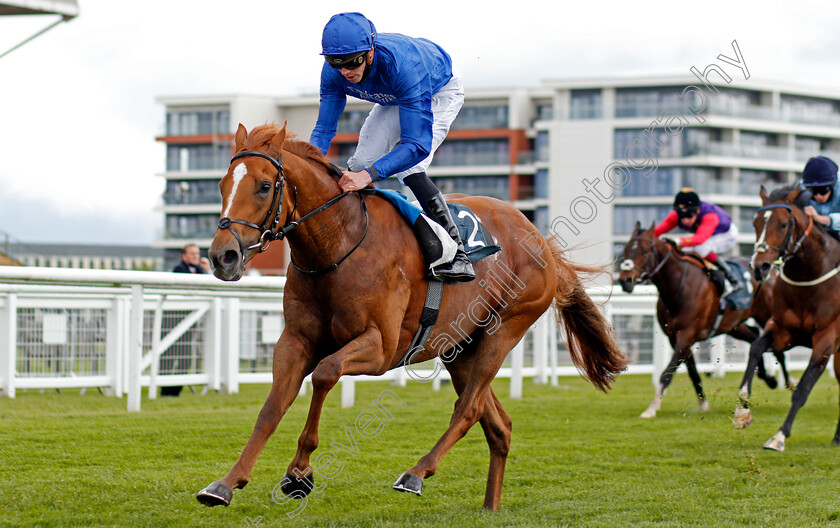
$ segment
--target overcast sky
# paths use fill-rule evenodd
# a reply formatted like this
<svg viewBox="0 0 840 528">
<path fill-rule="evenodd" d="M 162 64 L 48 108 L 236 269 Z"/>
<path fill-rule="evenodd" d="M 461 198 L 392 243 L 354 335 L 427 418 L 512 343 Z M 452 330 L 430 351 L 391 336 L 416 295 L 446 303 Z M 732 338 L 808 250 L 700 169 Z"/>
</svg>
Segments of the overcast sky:
<svg viewBox="0 0 840 528">
<path fill-rule="evenodd" d="M 158 209 L 163 186 L 164 148 L 153 139 L 163 131 L 164 108 L 154 102 L 157 96 L 230 94 L 293 95 L 317 92 L 320 67 L 320 37 L 324 25 L 334 12 L 360 11 L 373 21 L 379 32 L 396 32 L 433 39 L 450 52 L 463 75 L 466 89 L 494 87 L 536 87 L 544 80 L 580 77 L 607 77 L 658 74 L 687 74 L 692 65 L 702 69 L 722 53 L 734 58 L 731 42 L 736 39 L 753 79 L 840 89 L 840 29 L 833 4 L 808 0 L 747 2 L 697 0 L 693 2 L 654 1 L 546 2 L 542 0 L 464 2 L 430 2 L 250 0 L 147 0 L 143 2 L 80 0 L 80 16 L 53 29 L 0 60 L 0 230 L 23 242 L 62 242 L 148 244 L 162 235 L 162 214 Z M 6 17 L 0 17 L 0 53 L 47 26 L 55 17 Z"/>
</svg>

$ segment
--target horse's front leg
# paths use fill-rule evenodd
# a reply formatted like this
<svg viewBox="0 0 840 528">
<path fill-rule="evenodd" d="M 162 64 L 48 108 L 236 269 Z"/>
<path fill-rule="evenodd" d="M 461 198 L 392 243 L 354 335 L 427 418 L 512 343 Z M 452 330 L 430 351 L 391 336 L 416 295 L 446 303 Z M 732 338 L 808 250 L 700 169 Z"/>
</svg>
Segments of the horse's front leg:
<svg viewBox="0 0 840 528">
<path fill-rule="evenodd" d="M 312 383 L 313 393 L 307 420 L 298 442 L 298 450 L 281 482 L 281 490 L 286 494 L 298 498 L 308 495 L 314 488 L 314 474 L 310 462 L 310 456 L 317 447 L 319 442 L 318 427 L 323 404 L 328 393 L 338 382 L 342 375 L 380 375 L 388 369 L 388 363 L 383 353 L 383 340 L 379 330 L 370 326 L 361 334 L 343 347 L 337 352 L 328 356 L 319 362 L 312 374 Z"/>
<path fill-rule="evenodd" d="M 771 346 L 775 339 L 774 334 L 774 325 L 768 322 L 763 332 L 750 345 L 747 366 L 738 392 L 739 402 L 736 407 L 733 419 L 733 427 L 740 429 L 745 428 L 751 424 L 753 419 L 749 405 L 749 400 L 751 393 L 751 386 L 753 377 L 764 352 Z"/>
<path fill-rule="evenodd" d="M 815 337 L 811 357 L 802 378 L 793 393 L 791 408 L 782 426 L 777 433 L 764 444 L 763 448 L 784 451 L 785 441 L 791 434 L 792 425 L 798 411 L 805 403 L 812 389 L 823 372 L 832 353 L 836 352 L 837 348 L 836 337 L 832 336 Z"/>
<path fill-rule="evenodd" d="M 640 416 L 640 418 L 654 418 L 661 407 L 661 403 L 664 395 L 668 387 L 672 381 L 674 375 L 679 366 L 691 352 L 690 348 L 693 341 L 689 342 L 689 339 L 682 337 L 686 334 L 683 332 L 679 332 L 670 338 L 673 351 L 669 364 L 660 376 L 660 382 L 657 388 L 653 399 L 649 406 Z"/>
<path fill-rule="evenodd" d="M 279 422 L 298 394 L 304 378 L 313 370 L 315 363 L 312 351 L 308 349 L 295 337 L 285 331 L 274 348 L 273 383 L 269 394 L 259 414 L 253 431 L 238 460 L 225 477 L 209 485 L 197 494 L 197 499 L 207 506 L 228 505 L 232 499 L 232 490 L 244 487 L 248 482 L 256 460 L 267 441 L 277 428 Z"/>
</svg>

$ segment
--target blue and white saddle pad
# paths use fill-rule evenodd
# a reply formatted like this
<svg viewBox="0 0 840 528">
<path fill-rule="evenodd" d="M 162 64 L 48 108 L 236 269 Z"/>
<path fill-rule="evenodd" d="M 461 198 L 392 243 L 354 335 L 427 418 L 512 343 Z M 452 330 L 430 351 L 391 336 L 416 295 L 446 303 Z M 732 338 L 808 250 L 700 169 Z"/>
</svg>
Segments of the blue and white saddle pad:
<svg viewBox="0 0 840 528">
<path fill-rule="evenodd" d="M 501 250 L 500 246 L 492 244 L 492 237 L 483 224 L 479 221 L 477 216 L 466 206 L 461 204 L 447 203 L 453 219 L 458 227 L 461 238 L 464 243 L 464 250 L 471 262 L 475 262 Z M 376 194 L 390 201 L 413 227 L 423 213 L 419 205 L 413 202 L 409 202 L 406 196 L 396 191 L 388 189 L 376 189 Z"/>
<path fill-rule="evenodd" d="M 731 260 L 726 260 L 733 273 L 743 277 L 746 287 L 736 291 L 730 292 L 725 298 L 725 303 L 732 308 L 736 310 L 745 310 L 749 308 L 752 302 L 753 289 L 752 285 L 752 281 L 749 274 L 749 270 L 739 262 Z"/>
</svg>

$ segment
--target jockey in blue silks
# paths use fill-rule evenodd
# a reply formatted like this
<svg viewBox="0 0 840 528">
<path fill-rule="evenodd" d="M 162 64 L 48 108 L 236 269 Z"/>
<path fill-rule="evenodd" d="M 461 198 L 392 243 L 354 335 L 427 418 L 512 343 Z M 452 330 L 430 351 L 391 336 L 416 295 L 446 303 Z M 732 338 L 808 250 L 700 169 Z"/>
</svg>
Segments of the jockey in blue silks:
<svg viewBox="0 0 840 528">
<path fill-rule="evenodd" d="M 460 76 L 453 72 L 451 57 L 441 48 L 429 40 L 392 33 L 377 33 L 373 24 L 360 13 L 341 13 L 332 17 L 324 28 L 322 39 L 322 55 L 326 58 L 321 72 L 319 116 L 309 141 L 326 155 L 336 132 L 339 118 L 344 109 L 347 95 L 375 103 L 361 129 L 357 147 L 339 181 L 342 191 L 360 190 L 371 183 L 394 175 L 412 190 L 426 215 L 442 226 L 458 247 L 454 260 L 434 267 L 428 277 L 444 280 L 470 281 L 476 278 L 471 264 L 465 253 L 462 239 L 441 193 L 426 174 L 434 153 L 446 136 L 464 101 L 464 92 Z"/>
<path fill-rule="evenodd" d="M 838 166 L 829 158 L 822 156 L 817 156 L 809 159 L 803 171 L 802 184 L 812 195 L 803 211 L 813 218 L 815 223 L 823 225 L 836 236 L 840 237 L 840 183 L 838 183 Z"/>
</svg>

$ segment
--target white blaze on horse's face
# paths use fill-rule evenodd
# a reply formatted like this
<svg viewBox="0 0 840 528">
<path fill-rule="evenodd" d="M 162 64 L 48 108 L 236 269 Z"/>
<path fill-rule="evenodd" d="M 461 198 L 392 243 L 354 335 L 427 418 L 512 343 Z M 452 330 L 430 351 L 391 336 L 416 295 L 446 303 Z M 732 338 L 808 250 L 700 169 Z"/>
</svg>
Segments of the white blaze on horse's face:
<svg viewBox="0 0 840 528">
<path fill-rule="evenodd" d="M 233 184 L 224 210 L 222 214 L 222 218 L 228 218 L 232 204 L 239 184 L 248 172 L 244 162 L 236 166 L 233 172 Z"/>
<path fill-rule="evenodd" d="M 760 253 L 765 252 L 765 240 L 767 228 L 768 223 L 773 212 L 768 210 L 764 212 L 764 224 L 761 232 L 757 241 L 754 246 L 754 252 L 752 256 L 751 263 L 754 270 L 755 268 L 755 262 L 756 256 Z"/>
</svg>

